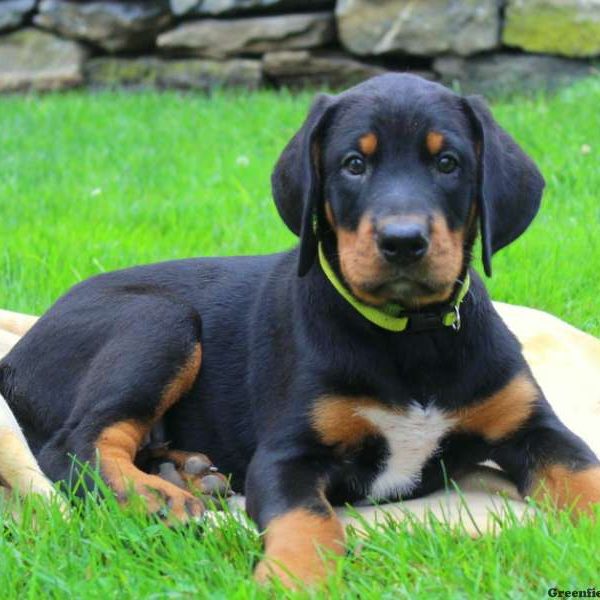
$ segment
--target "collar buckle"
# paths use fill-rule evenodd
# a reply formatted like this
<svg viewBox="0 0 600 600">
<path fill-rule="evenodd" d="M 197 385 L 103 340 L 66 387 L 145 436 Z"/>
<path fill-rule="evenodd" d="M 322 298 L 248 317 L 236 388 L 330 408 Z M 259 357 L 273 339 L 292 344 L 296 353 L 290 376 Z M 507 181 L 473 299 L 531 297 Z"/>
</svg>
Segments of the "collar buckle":
<svg viewBox="0 0 600 600">
<path fill-rule="evenodd" d="M 454 321 L 451 326 L 454 331 L 456 332 L 460 331 L 461 327 L 461 321 L 460 306 L 458 305 L 453 306 L 454 312 Z"/>
</svg>

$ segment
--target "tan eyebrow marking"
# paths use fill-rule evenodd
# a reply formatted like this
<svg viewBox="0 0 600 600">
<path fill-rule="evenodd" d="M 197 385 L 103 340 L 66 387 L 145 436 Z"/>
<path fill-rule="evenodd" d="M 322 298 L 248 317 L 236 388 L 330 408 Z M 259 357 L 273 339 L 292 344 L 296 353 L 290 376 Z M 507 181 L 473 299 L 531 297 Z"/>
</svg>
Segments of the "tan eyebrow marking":
<svg viewBox="0 0 600 600">
<path fill-rule="evenodd" d="M 429 152 L 433 155 L 439 153 L 443 146 L 444 142 L 444 136 L 440 133 L 435 131 L 431 131 L 427 134 L 426 141 L 426 145 Z"/>
<path fill-rule="evenodd" d="M 361 137 L 359 141 L 359 147 L 362 153 L 368 156 L 374 154 L 377 148 L 378 143 L 378 139 L 375 133 L 371 132 Z"/>
</svg>

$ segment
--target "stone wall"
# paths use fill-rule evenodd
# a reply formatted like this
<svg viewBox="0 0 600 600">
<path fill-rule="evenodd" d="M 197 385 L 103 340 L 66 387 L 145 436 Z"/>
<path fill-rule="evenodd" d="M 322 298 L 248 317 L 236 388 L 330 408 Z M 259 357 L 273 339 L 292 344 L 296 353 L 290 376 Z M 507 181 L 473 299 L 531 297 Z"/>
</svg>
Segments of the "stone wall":
<svg viewBox="0 0 600 600">
<path fill-rule="evenodd" d="M 600 0 L 118 0 L 0 0 L 0 91 L 51 90 L 78 87 L 148 87 L 207 90 L 217 87 L 238 86 L 251 89 L 262 87 L 345 86 L 387 70 L 410 71 L 460 87 L 464 92 L 497 93 L 553 87 L 598 72 L 594 59 L 600 56 Z"/>
</svg>

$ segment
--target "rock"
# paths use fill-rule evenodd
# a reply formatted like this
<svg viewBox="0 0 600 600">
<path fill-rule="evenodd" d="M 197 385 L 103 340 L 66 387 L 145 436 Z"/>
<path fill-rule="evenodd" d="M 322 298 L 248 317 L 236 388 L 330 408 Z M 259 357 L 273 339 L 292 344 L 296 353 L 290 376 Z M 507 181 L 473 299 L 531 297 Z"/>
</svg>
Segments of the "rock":
<svg viewBox="0 0 600 600">
<path fill-rule="evenodd" d="M 82 65 L 88 53 L 76 42 L 61 39 L 51 34 L 31 28 L 27 28 L 0 37 L 0 91 L 42 90 L 54 90 L 68 88 L 80 85 L 83 81 Z"/>
<path fill-rule="evenodd" d="M 34 9 L 37 0 L 5 0 L 0 3 L 0 31 L 19 27 L 29 13 Z"/>
<path fill-rule="evenodd" d="M 222 58 L 234 55 L 259 55 L 269 51 L 295 49 L 304 49 L 326 45 L 334 40 L 335 33 L 333 15 L 327 12 L 224 20 L 207 19 L 181 24 L 175 29 L 164 33 L 158 37 L 158 46 L 164 51 L 182 54 L 215 58 Z"/>
<path fill-rule="evenodd" d="M 290 11 L 316 10 L 324 8 L 333 8 L 335 0 L 170 0 L 171 11 L 176 15 L 190 15 L 209 16 L 238 14 L 255 12 Z"/>
<path fill-rule="evenodd" d="M 338 0 L 336 7 L 337 22 L 340 39 L 345 48 L 358 55 L 380 55 L 402 52 L 417 55 L 433 55 L 447 52 L 462 55 L 467 55 L 497 47 L 499 43 L 500 19 L 500 6 L 498 0 L 409 0 L 401 2 L 394 0 Z"/>
<path fill-rule="evenodd" d="M 103 87 L 168 88 L 208 91 L 218 87 L 239 87 L 249 89 L 257 89 L 262 84 L 262 74 L 260 61 L 247 59 L 235 59 L 224 61 L 194 59 L 166 60 L 154 57 L 128 58 L 105 57 L 92 59 L 86 63 L 85 71 L 87 80 L 92 86 Z"/>
<path fill-rule="evenodd" d="M 588 57 L 600 55 L 600 0 L 508 0 L 504 29 L 502 39 L 506 45 L 518 47 L 529 51 L 556 54 L 573 57 Z"/>
<path fill-rule="evenodd" d="M 158 32 L 168 26 L 172 19 L 167 0 L 134 0 L 127 2 L 118 2 L 114 0 L 83 2 L 73 2 L 65 0 L 41 0 L 39 11 L 34 18 L 34 23 L 41 27 L 58 33 L 63 36 L 89 42 L 109 52 L 140 50 L 153 47 Z"/>
<path fill-rule="evenodd" d="M 266 78 L 278 86 L 284 86 L 293 88 L 321 86 L 328 86 L 336 88 L 351 86 L 371 77 L 385 72 L 385 69 L 379 66 L 357 61 L 341 53 L 316 53 L 300 50 L 302 51 L 283 51 L 266 53 L 263 57 L 263 72 Z"/>
<path fill-rule="evenodd" d="M 478 93 L 488 96 L 502 96 L 517 92 L 531 92 L 539 90 L 552 90 L 592 74 L 593 68 L 586 62 L 539 55 L 518 55 L 502 53 L 468 59 L 457 57 L 440 57 L 434 60 L 433 67 L 434 71 L 439 74 L 444 83 L 451 86 L 458 86 L 463 93 Z"/>
<path fill-rule="evenodd" d="M 172 13 L 178 16 L 184 15 L 193 11 L 195 13 L 200 10 L 201 10 L 202 0 L 170 0 L 170 5 Z"/>
</svg>

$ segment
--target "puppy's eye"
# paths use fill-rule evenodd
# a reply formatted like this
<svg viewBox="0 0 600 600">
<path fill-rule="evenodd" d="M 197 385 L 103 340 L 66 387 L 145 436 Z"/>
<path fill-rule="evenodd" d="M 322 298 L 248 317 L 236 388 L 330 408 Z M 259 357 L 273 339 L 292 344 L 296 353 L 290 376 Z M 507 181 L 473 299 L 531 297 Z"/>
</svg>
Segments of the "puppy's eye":
<svg viewBox="0 0 600 600">
<path fill-rule="evenodd" d="M 436 164 L 438 170 L 443 173 L 447 174 L 451 173 L 457 169 L 458 165 L 458 160 L 452 155 L 448 153 L 443 153 L 438 156 Z"/>
<path fill-rule="evenodd" d="M 343 164 L 343 168 L 351 174 L 354 175 L 363 175 L 366 169 L 366 164 L 364 159 L 358 155 L 350 155 L 344 160 Z"/>
</svg>

